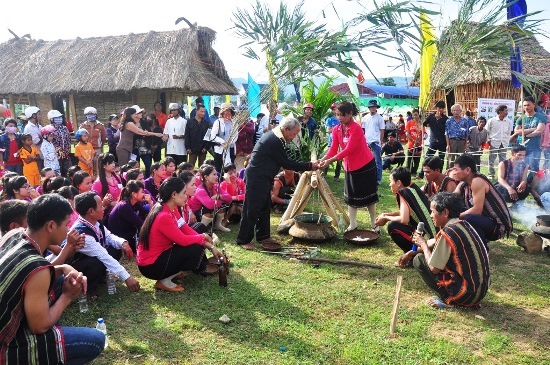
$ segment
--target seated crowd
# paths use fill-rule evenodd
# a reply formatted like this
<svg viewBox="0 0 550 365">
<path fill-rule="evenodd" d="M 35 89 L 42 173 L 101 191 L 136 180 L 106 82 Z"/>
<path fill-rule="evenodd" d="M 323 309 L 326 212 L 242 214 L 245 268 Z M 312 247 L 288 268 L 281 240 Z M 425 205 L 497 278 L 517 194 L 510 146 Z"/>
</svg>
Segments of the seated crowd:
<svg viewBox="0 0 550 365">
<path fill-rule="evenodd" d="M 244 168 L 239 171 L 233 162 L 228 162 L 218 171 L 222 155 L 213 160 L 203 159 L 203 148 L 197 147 L 196 156 L 203 163 L 196 172 L 193 165 L 173 156 L 147 161 L 148 171 L 142 171 L 138 161 L 130 160 L 120 167 L 113 153 L 99 153 L 90 142 L 89 132 L 85 129 L 77 130 L 75 155 L 79 163 L 67 168 L 62 177 L 60 163 L 42 161 L 30 134 L 12 132 L 12 121 L 6 123 L 9 148 L 17 148 L 10 140 L 19 138 L 20 146 L 17 154 L 22 168 L 10 168 L 2 178 L 2 198 L 0 204 L 0 257 L 10 264 L 0 266 L 0 304 L 9 310 L 0 314 L 1 358 L 11 363 L 23 358 L 35 363 L 39 357 L 49 356 L 61 362 L 72 361 L 84 363 L 93 359 L 102 351 L 105 338 L 99 331 L 84 328 L 57 326 L 61 314 L 74 299 L 83 294 L 91 301 L 100 299 L 100 288 L 109 273 L 116 274 L 131 292 L 140 291 L 140 284 L 120 262 L 123 255 L 129 260 L 136 258 L 137 268 L 144 277 L 156 281 L 155 288 L 176 293 L 184 290 L 181 281 L 188 271 L 202 275 L 217 274 L 218 267 L 210 263 L 205 251 L 210 251 L 214 260 L 225 260 L 215 245 L 219 238 L 211 231 L 231 232 L 230 224 L 240 222 L 245 197 Z M 507 202 L 518 202 L 531 192 L 539 206 L 550 204 L 550 173 L 547 169 L 536 174 L 531 185 L 527 183 L 528 166 L 525 161 L 525 147 L 514 147 L 511 159 L 500 162 L 497 185 L 478 171 L 478 162 L 469 154 L 458 155 L 450 172 L 444 173 L 442 160 L 436 156 L 426 158 L 421 166 L 426 182 L 421 188 L 412 181 L 419 165 L 422 128 L 416 110 L 406 131 L 409 155 L 406 161 L 403 147 L 392 130 L 382 151 L 386 156 L 382 168 L 390 169 L 389 186 L 396 199 L 396 211 L 379 214 L 374 221 L 376 228 L 387 225 L 388 235 L 403 252 L 394 265 L 401 267 L 415 267 L 426 284 L 438 295 L 428 303 L 434 307 L 479 306 L 489 287 L 489 242 L 507 236 L 513 228 Z M 301 176 L 295 171 L 283 169 L 273 180 L 271 200 L 276 213 L 284 213 Z M 135 128 L 134 135 L 143 131 L 126 119 L 121 127 Z M 44 128 L 43 141 L 51 142 L 52 129 Z M 197 123 L 203 117 L 205 107 L 198 106 Z M 129 109 L 136 121 L 139 107 L 135 106 Z M 50 156 L 50 146 L 45 145 L 41 156 Z M 88 349 L 82 352 L 82 342 L 87 342 Z M 25 351 L 31 345 L 36 351 Z M 159 133 L 151 132 L 159 140 Z"/>
</svg>

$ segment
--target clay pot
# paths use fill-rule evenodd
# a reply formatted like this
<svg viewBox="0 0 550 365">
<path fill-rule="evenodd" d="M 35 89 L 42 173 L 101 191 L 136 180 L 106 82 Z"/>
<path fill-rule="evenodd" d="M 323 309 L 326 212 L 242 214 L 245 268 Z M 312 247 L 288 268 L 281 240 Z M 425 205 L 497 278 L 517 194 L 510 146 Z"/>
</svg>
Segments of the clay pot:
<svg viewBox="0 0 550 365">
<path fill-rule="evenodd" d="M 543 242 L 542 238 L 538 235 L 534 233 L 528 232 L 521 232 L 518 236 L 516 241 L 517 245 L 524 248 L 526 253 L 538 253 L 542 252 L 542 246 Z"/>
<path fill-rule="evenodd" d="M 326 215 L 312 214 L 307 213 L 298 215 L 294 218 L 295 224 L 289 229 L 289 234 L 295 238 L 308 241 L 317 242 L 324 242 L 336 236 L 336 230 L 332 224 L 332 218 Z"/>
</svg>

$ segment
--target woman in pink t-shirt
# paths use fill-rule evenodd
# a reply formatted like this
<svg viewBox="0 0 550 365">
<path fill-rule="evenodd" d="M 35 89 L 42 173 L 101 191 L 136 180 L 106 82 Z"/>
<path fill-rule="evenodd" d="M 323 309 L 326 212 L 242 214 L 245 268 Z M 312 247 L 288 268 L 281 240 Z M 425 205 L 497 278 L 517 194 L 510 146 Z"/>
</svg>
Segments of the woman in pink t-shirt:
<svg viewBox="0 0 550 365">
<path fill-rule="evenodd" d="M 352 119 L 357 115 L 358 111 L 354 103 L 342 102 L 336 108 L 336 116 L 340 123 L 332 129 L 332 144 L 328 152 L 321 160 L 320 169 L 327 167 L 336 160 L 343 160 L 343 165 L 345 172 L 345 179 L 344 200 L 348 206 L 348 211 L 350 223 L 346 231 L 357 229 L 357 208 L 367 206 L 371 221 L 371 227 L 379 232 L 379 227 L 375 227 L 376 211 L 376 203 L 378 202 L 376 165 L 374 157 L 368 146 L 361 127 Z"/>
<path fill-rule="evenodd" d="M 200 235 L 190 227 L 180 213 L 179 208 L 184 207 L 187 201 L 186 185 L 181 179 L 172 177 L 163 182 L 159 191 L 159 202 L 153 206 L 140 231 L 136 262 L 141 273 L 146 277 L 157 281 L 156 288 L 162 290 L 173 292 L 184 291 L 183 286 L 173 283 L 172 279 L 179 275 L 181 271 L 191 271 L 204 274 L 215 272 L 215 267 L 207 267 L 207 260 L 204 249 L 209 249 L 218 260 L 224 259 L 222 253 L 214 247 L 212 240 L 206 233 Z"/>
<path fill-rule="evenodd" d="M 101 153 L 98 158 L 98 179 L 92 184 L 92 190 L 98 194 L 103 201 L 104 211 L 104 217 L 108 217 L 109 214 L 118 201 L 120 196 L 120 193 L 123 187 L 121 178 L 114 173 L 115 169 L 115 156 L 109 153 Z"/>
</svg>

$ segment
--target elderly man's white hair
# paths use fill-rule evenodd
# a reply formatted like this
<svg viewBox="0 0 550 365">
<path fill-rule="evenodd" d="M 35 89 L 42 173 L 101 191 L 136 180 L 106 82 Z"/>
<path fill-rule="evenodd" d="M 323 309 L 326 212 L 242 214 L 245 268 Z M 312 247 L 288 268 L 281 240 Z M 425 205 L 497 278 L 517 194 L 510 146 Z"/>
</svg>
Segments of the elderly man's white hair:
<svg viewBox="0 0 550 365">
<path fill-rule="evenodd" d="M 284 128 L 288 130 L 292 130 L 296 128 L 298 126 L 300 126 L 300 124 L 298 120 L 292 117 L 284 117 L 280 124 L 281 129 L 282 128 Z"/>
<path fill-rule="evenodd" d="M 456 108 L 458 108 L 461 112 L 463 109 L 461 105 L 462 104 L 457 104 L 459 103 L 455 104 L 451 107 L 451 111 Z"/>
</svg>

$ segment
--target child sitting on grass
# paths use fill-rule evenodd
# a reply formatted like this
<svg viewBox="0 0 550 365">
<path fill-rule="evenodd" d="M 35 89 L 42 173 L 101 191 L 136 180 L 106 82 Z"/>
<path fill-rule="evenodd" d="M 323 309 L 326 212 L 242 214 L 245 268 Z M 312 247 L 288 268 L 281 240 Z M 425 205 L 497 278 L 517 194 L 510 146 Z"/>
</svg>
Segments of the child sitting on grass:
<svg viewBox="0 0 550 365">
<path fill-rule="evenodd" d="M 91 143 L 88 142 L 89 138 L 88 131 L 84 129 L 79 129 L 75 134 L 75 138 L 78 142 L 75 148 L 75 157 L 77 157 L 79 161 L 78 165 L 82 170 L 86 172 L 91 176 L 93 176 L 93 158 L 94 150 Z"/>
<path fill-rule="evenodd" d="M 37 161 L 40 159 L 40 153 L 34 145 L 33 147 L 32 136 L 29 134 L 22 134 L 20 138 L 21 138 L 22 147 L 19 152 L 19 155 L 23 162 L 23 174 L 27 179 L 28 183 L 34 188 L 38 186 L 40 182 L 40 175 Z"/>
</svg>

